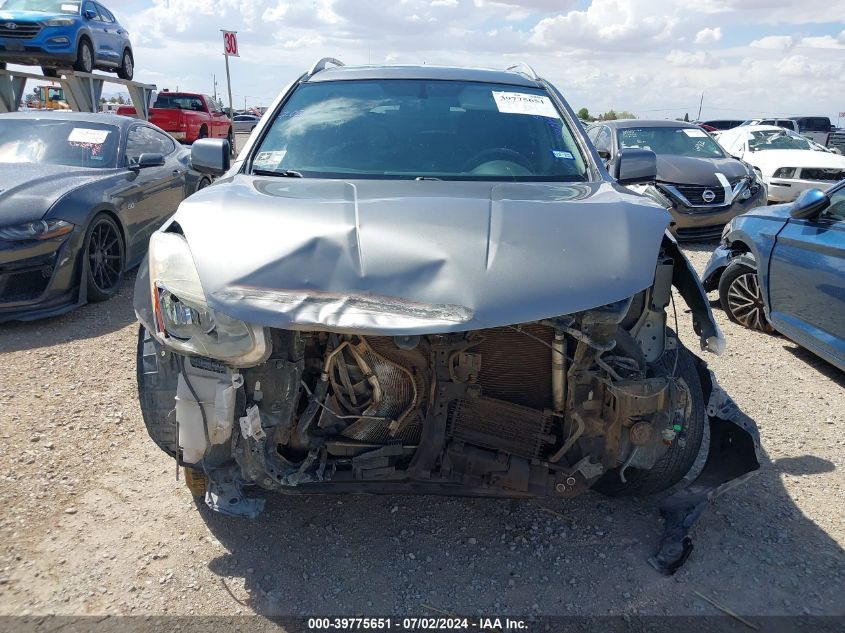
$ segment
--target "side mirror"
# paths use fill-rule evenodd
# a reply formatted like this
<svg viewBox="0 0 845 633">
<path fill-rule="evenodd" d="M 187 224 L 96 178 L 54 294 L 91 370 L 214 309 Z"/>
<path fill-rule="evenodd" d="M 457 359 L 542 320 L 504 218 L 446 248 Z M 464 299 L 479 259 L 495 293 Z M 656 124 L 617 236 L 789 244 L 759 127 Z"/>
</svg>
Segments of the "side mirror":
<svg viewBox="0 0 845 633">
<path fill-rule="evenodd" d="M 86 10 L 84 13 L 84 17 L 88 20 L 92 20 L 96 18 L 97 16 L 96 12 L 92 10 Z"/>
<path fill-rule="evenodd" d="M 212 139 L 207 138 L 195 140 L 191 148 L 191 164 L 193 169 L 199 172 L 215 176 L 220 176 L 230 169 L 230 148 L 228 140 L 224 139 Z"/>
<path fill-rule="evenodd" d="M 618 183 L 623 185 L 632 184 L 641 184 L 653 182 L 657 176 L 657 164 L 656 154 L 650 150 L 629 148 L 621 150 L 611 166 L 611 173 L 616 179 Z"/>
<path fill-rule="evenodd" d="M 793 204 L 790 210 L 790 217 L 798 219 L 811 219 L 816 217 L 830 205 L 830 199 L 827 194 L 818 189 L 810 189 L 802 192 Z"/>
<path fill-rule="evenodd" d="M 138 157 L 137 161 L 130 164 L 129 167 L 130 170 L 137 171 L 145 168 L 165 166 L 165 159 L 163 155 L 156 153 L 143 153 Z"/>
</svg>

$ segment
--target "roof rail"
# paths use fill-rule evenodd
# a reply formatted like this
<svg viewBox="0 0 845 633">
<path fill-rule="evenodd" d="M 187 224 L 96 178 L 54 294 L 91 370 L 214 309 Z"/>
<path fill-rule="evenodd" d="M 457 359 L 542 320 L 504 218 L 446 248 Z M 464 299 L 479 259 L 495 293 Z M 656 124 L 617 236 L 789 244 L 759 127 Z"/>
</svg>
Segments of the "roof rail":
<svg viewBox="0 0 845 633">
<path fill-rule="evenodd" d="M 525 75 L 534 80 L 539 80 L 540 78 L 537 74 L 533 67 L 525 62 L 519 62 L 518 64 L 510 66 L 506 70 L 506 72 L 514 71 Z"/>
<path fill-rule="evenodd" d="M 334 58 L 326 57 L 321 59 L 314 64 L 309 71 L 306 76 L 310 77 L 323 70 L 330 64 L 335 65 L 333 66 L 341 67 L 345 65 L 344 63 Z"/>
</svg>

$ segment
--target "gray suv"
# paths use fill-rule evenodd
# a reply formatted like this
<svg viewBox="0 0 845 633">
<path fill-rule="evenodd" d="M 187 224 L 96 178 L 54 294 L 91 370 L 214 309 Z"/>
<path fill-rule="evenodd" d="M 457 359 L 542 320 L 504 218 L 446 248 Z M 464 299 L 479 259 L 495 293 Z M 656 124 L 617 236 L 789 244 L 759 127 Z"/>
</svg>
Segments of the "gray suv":
<svg viewBox="0 0 845 633">
<path fill-rule="evenodd" d="M 670 217 L 666 210 L 620 185 L 655 180 L 655 154 L 639 148 L 621 151 L 609 175 L 561 94 L 527 66 L 505 71 L 430 67 L 347 67 L 326 58 L 282 92 L 232 166 L 225 140 L 202 139 L 193 145 L 193 167 L 221 178 L 189 199 L 151 240 L 147 266 L 138 275 L 135 306 L 139 318 L 138 377 L 141 408 L 152 439 L 184 467 L 188 486 L 214 510 L 237 516 L 256 516 L 264 501 L 249 488 L 288 493 L 409 493 L 520 497 L 572 497 L 593 488 L 610 495 L 643 495 L 676 488 L 661 505 L 667 531 L 651 564 L 669 574 L 684 561 L 691 547 L 687 531 L 705 503 L 732 481 L 758 468 L 756 427 L 721 390 L 703 361 L 686 349 L 666 322 L 673 284 L 689 305 L 702 350 L 719 353 L 725 345 L 697 276 L 666 230 Z"/>
</svg>

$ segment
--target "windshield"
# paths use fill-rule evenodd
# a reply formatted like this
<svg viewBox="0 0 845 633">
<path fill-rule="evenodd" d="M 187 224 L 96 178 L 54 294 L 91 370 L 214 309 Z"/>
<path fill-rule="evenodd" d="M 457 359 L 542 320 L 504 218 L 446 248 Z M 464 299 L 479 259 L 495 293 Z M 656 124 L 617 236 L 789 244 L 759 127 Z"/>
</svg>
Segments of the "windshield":
<svg viewBox="0 0 845 633">
<path fill-rule="evenodd" d="M 639 128 L 620 129 L 617 133 L 620 147 L 648 149 L 659 155 L 668 155 L 707 158 L 724 158 L 725 154 L 713 139 L 703 130 L 697 128 L 677 127 L 645 127 Z"/>
<path fill-rule="evenodd" d="M 118 129 L 110 125 L 80 121 L 53 121 L 30 119 L 6 119 L 0 127 L 0 163 L 31 163 L 61 165 L 90 168 L 115 168 L 119 135 Z"/>
<path fill-rule="evenodd" d="M 0 9 L 11 11 L 30 11 L 54 14 L 62 13 L 69 14 L 80 14 L 80 2 L 71 0 L 0 0 Z"/>
<path fill-rule="evenodd" d="M 430 178 L 449 180 L 581 181 L 586 179 L 585 163 L 568 128 L 544 90 L 506 85 L 457 81 L 417 80 L 357 80 L 306 84 L 299 86 L 272 124 L 253 160 L 253 170 L 278 173 L 291 169 L 307 177 L 403 179 Z"/>
<path fill-rule="evenodd" d="M 795 133 L 784 130 L 769 130 L 767 131 L 761 131 L 749 132 L 747 137 L 750 151 L 777 150 L 812 150 L 813 148 L 808 140 Z"/>
</svg>

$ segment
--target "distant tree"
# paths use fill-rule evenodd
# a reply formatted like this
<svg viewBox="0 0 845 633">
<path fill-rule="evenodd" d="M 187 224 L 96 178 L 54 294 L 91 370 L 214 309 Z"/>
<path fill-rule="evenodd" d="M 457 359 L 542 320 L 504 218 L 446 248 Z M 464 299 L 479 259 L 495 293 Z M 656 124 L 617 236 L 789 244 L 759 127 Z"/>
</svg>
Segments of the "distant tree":
<svg viewBox="0 0 845 633">
<path fill-rule="evenodd" d="M 109 103 L 111 103 L 113 104 L 118 102 L 117 98 L 113 96 L 109 99 Z"/>
<path fill-rule="evenodd" d="M 635 114 L 629 111 L 621 111 L 617 113 L 616 114 L 616 118 L 619 119 L 636 119 L 637 117 Z"/>
<path fill-rule="evenodd" d="M 612 109 L 599 116 L 599 120 L 607 121 L 614 120 L 619 118 L 616 112 Z"/>
<path fill-rule="evenodd" d="M 124 95 L 119 95 L 117 99 L 117 103 L 120 105 L 124 105 L 126 102 L 123 96 Z"/>
<path fill-rule="evenodd" d="M 590 121 L 595 120 L 591 116 L 587 108 L 583 106 L 577 113 L 578 118 L 586 121 Z"/>
<path fill-rule="evenodd" d="M 104 97 L 101 97 L 100 100 L 100 104 L 102 105 L 108 102 L 106 100 Z"/>
</svg>

